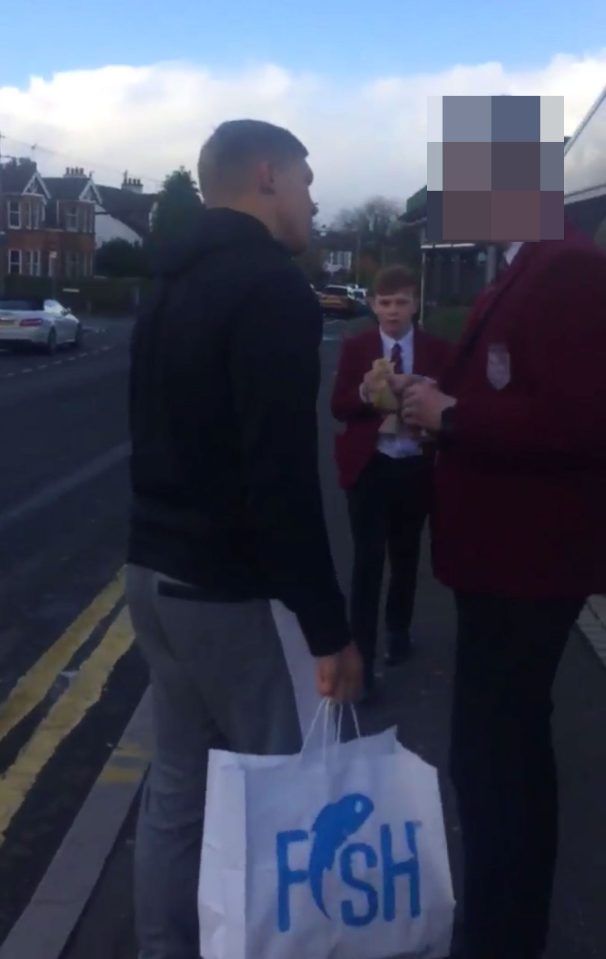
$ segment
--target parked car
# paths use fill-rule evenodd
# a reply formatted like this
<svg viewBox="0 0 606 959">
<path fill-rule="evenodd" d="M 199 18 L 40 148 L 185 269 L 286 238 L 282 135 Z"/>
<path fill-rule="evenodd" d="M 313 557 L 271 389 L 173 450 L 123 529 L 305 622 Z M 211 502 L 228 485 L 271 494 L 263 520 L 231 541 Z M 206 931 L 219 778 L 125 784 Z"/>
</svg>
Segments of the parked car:
<svg viewBox="0 0 606 959">
<path fill-rule="evenodd" d="M 325 316 L 347 319 L 353 318 L 366 311 L 366 298 L 365 291 L 355 287 L 344 285 L 330 284 L 322 291 L 316 291 Z"/>
<path fill-rule="evenodd" d="M 16 349 L 26 347 L 43 349 L 47 354 L 54 354 L 59 347 L 81 348 L 83 340 L 83 327 L 81 321 L 67 308 L 55 300 L 32 297 L 24 298 L 0 298 L 0 348 Z"/>
</svg>

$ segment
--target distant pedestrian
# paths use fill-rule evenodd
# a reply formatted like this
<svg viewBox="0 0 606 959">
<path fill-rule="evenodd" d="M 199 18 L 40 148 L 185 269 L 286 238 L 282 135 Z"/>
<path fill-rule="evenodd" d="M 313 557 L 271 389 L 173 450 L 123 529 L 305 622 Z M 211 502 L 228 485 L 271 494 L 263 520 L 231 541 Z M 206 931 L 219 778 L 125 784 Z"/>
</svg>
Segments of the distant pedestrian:
<svg viewBox="0 0 606 959">
<path fill-rule="evenodd" d="M 569 634 L 589 594 L 606 592 L 606 255 L 569 228 L 563 240 L 509 244 L 504 253 L 506 270 L 477 300 L 455 358 L 441 381 L 441 391 L 426 384 L 411 384 L 405 392 L 404 415 L 409 424 L 434 431 L 439 437 L 436 483 L 434 567 L 440 579 L 455 590 L 458 613 L 458 642 L 452 737 L 452 774 L 458 795 L 465 853 L 464 926 L 467 959 L 539 959 L 546 946 L 557 842 L 556 771 L 551 737 L 552 685 Z"/>
<path fill-rule="evenodd" d="M 362 668 L 350 636 L 327 536 L 319 482 L 316 415 L 322 319 L 316 296 L 290 256 L 304 251 L 312 231 L 311 171 L 304 146 L 289 131 L 258 121 L 236 121 L 221 125 L 201 150 L 199 176 L 206 209 L 200 211 L 198 228 L 188 240 L 165 251 L 158 264 L 155 289 L 137 322 L 132 345 L 131 412 L 133 501 L 129 551 L 128 595 L 138 642 L 150 666 L 154 716 L 153 758 L 143 797 L 136 846 L 136 915 L 141 959 L 199 959 L 196 899 L 208 751 L 214 747 L 259 754 L 296 753 L 322 696 L 346 702 L 357 697 Z"/>
<path fill-rule="evenodd" d="M 387 415 L 374 405 L 371 389 L 375 361 L 383 359 L 392 364 L 396 378 L 411 373 L 437 378 L 442 373 L 451 354 L 452 346 L 412 326 L 419 304 L 416 276 L 405 266 L 392 266 L 380 272 L 375 280 L 370 302 L 379 326 L 344 341 L 332 399 L 333 415 L 347 427 L 336 439 L 336 454 L 341 486 L 346 489 L 354 548 L 351 600 L 352 632 L 364 659 L 366 696 L 374 692 L 379 610 L 386 556 L 391 569 L 386 611 L 387 663 L 394 666 L 406 660 L 411 648 L 410 632 L 414 606 L 421 537 L 431 502 L 433 446 L 423 444 L 407 430 L 382 432 Z"/>
</svg>

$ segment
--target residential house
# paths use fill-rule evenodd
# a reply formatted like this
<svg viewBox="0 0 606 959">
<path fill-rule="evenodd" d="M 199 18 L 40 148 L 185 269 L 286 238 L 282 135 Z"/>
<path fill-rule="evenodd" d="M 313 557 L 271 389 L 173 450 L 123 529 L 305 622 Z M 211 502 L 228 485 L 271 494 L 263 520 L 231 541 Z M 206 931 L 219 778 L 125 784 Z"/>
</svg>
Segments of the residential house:
<svg viewBox="0 0 606 959">
<path fill-rule="evenodd" d="M 93 274 L 95 241 L 95 206 L 99 199 L 98 191 L 91 177 L 80 168 L 68 168 L 63 177 L 42 177 L 34 161 L 24 158 L 0 164 L 0 230 L 3 235 L 2 274 L 7 275 L 48 276 L 74 280 Z"/>
<path fill-rule="evenodd" d="M 51 232 L 56 231 L 60 238 L 57 248 L 57 275 L 67 279 L 75 279 L 92 276 L 94 271 L 95 233 L 95 208 L 100 199 L 99 191 L 90 174 L 86 175 L 82 168 L 68 168 L 62 177 L 45 177 L 44 181 L 52 195 L 48 211 L 47 224 Z"/>
<path fill-rule="evenodd" d="M 328 229 L 324 227 L 314 232 L 314 245 L 319 249 L 323 270 L 333 278 L 349 276 L 355 268 L 358 254 L 357 237 L 350 233 Z"/>
<path fill-rule="evenodd" d="M 116 239 L 125 240 L 132 244 L 139 243 L 149 234 L 157 206 L 157 194 L 144 194 L 141 180 L 129 177 L 125 172 L 121 188 L 103 186 L 99 186 L 100 202 L 96 209 L 96 244 L 97 248 L 106 242 Z"/>
</svg>

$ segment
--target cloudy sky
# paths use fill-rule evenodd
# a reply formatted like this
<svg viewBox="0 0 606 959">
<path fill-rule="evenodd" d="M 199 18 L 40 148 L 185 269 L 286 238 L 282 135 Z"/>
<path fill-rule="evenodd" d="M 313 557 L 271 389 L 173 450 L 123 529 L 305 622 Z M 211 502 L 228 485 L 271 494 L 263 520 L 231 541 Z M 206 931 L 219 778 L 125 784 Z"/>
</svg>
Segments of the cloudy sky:
<svg viewBox="0 0 606 959">
<path fill-rule="evenodd" d="M 570 135 L 606 84 L 606 19 L 602 0 L 567 4 L 543 0 L 509 0 L 497 4 L 467 0 L 433 0 L 432 5 L 408 0 L 222 0 L 181 0 L 177 6 L 162 0 L 107 0 L 96 13 L 74 0 L 59 0 L 42 8 L 37 0 L 21 0 L 11 8 L 11 35 L 28 39 L 3 51 L 0 78 L 0 127 L 2 155 L 34 155 L 42 171 L 53 175 L 68 165 L 86 166 L 100 183 L 119 183 L 124 170 L 141 179 L 152 190 L 167 172 L 182 164 L 193 170 L 201 141 L 224 119 L 249 116 L 287 125 L 307 143 L 316 172 L 315 196 L 324 219 L 377 193 L 403 200 L 426 182 L 427 96 L 513 93 L 565 96 L 565 132 Z"/>
</svg>

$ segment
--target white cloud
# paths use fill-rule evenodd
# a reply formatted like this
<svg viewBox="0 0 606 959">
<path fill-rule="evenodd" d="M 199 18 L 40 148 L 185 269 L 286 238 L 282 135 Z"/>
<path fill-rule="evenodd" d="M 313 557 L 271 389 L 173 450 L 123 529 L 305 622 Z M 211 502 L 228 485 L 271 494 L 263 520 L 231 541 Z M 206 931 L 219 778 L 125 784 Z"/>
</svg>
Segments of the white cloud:
<svg viewBox="0 0 606 959">
<path fill-rule="evenodd" d="M 451 66 L 438 73 L 377 78 L 364 86 L 349 80 L 294 73 L 274 64 L 225 75 L 189 63 L 163 63 L 142 67 L 118 66 L 59 73 L 48 79 L 33 76 L 27 88 L 0 87 L 0 131 L 7 139 L 2 141 L 3 153 L 29 153 L 14 140 L 50 148 L 62 156 L 35 151 L 42 172 L 58 174 L 66 164 L 93 168 L 97 182 L 117 183 L 123 169 L 146 180 L 146 189 L 155 188 L 151 178 L 160 179 L 181 163 L 194 171 L 199 145 L 223 119 L 250 116 L 286 125 L 307 143 L 316 173 L 315 197 L 320 204 L 322 217 L 328 219 L 339 210 L 377 193 L 403 200 L 426 181 L 427 96 L 524 94 L 565 96 L 565 133 L 572 133 L 603 87 L 606 68 L 605 49 L 581 58 L 558 54 L 548 63 L 523 71 L 508 71 L 499 63 Z"/>
</svg>

